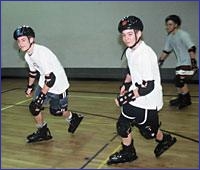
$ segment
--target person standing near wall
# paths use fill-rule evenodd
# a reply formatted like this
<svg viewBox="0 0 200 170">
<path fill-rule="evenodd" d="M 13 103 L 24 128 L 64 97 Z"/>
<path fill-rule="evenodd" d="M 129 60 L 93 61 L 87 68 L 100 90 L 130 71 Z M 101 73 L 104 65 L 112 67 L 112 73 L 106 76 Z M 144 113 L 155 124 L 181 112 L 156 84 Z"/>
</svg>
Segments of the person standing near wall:
<svg viewBox="0 0 200 170">
<path fill-rule="evenodd" d="M 180 109 L 192 104 L 191 99 L 190 92 L 188 87 L 188 83 L 189 81 L 196 72 L 197 70 L 196 51 L 196 47 L 194 43 L 192 41 L 189 34 L 185 31 L 184 31 L 180 28 L 181 24 L 181 20 L 179 16 L 175 15 L 168 15 L 165 20 L 166 30 L 168 34 L 166 40 L 164 48 L 159 58 L 159 65 L 161 66 L 172 51 L 173 51 L 176 57 L 177 61 L 176 66 L 175 85 L 177 89 L 178 93 L 178 97 L 174 99 L 170 100 L 170 105 L 173 106 L 177 107 Z"/>
<path fill-rule="evenodd" d="M 27 142 L 29 143 L 36 142 L 44 140 L 48 140 L 52 138 L 51 132 L 47 126 L 47 122 L 45 122 L 42 112 L 42 107 L 44 102 L 49 101 L 49 110 L 52 115 L 57 116 L 63 116 L 69 125 L 68 130 L 69 133 L 74 133 L 77 128 L 82 120 L 83 119 L 83 115 L 72 112 L 68 110 L 68 89 L 70 85 L 69 83 L 63 67 L 56 56 L 51 50 L 44 46 L 35 43 L 35 32 L 31 27 L 27 26 L 21 26 L 16 29 L 13 34 L 13 37 L 16 41 L 18 46 L 21 51 L 25 53 L 25 59 L 29 67 L 29 74 L 27 87 L 25 91 L 27 97 L 32 97 L 32 93 L 34 89 L 34 84 L 38 71 L 40 75 L 38 84 L 38 88 L 36 88 L 34 96 L 32 101 L 29 106 L 29 110 L 34 118 L 37 127 L 37 131 L 27 136 Z"/>
<path fill-rule="evenodd" d="M 122 149 L 118 152 L 111 154 L 106 164 L 114 164 L 127 162 L 134 161 L 137 157 L 136 150 L 134 146 L 134 142 L 131 133 L 133 127 L 137 127 L 142 135 L 145 139 L 156 139 L 157 144 L 154 150 L 155 157 L 158 157 L 162 154 L 168 149 L 176 142 L 176 138 L 171 136 L 172 135 L 162 132 L 159 128 L 160 124 L 159 121 L 159 117 L 158 113 L 161 109 L 163 105 L 163 99 L 162 88 L 160 80 L 160 74 L 156 55 L 152 48 L 147 45 L 142 39 L 143 31 L 143 23 L 138 17 L 134 16 L 129 16 L 121 19 L 118 25 L 118 31 L 121 33 L 123 42 L 127 46 L 126 53 L 129 71 L 125 77 L 124 83 L 120 88 L 120 94 L 115 101 L 117 105 L 121 107 L 121 111 L 120 115 L 116 124 L 117 134 L 121 137 L 122 141 Z"/>
</svg>

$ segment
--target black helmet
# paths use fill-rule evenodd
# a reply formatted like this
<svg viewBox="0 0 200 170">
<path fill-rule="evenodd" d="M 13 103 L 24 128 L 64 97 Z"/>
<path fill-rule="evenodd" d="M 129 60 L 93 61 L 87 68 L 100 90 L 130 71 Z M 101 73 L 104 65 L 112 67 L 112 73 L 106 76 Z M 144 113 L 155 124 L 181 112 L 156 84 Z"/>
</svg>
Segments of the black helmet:
<svg viewBox="0 0 200 170">
<path fill-rule="evenodd" d="M 170 15 L 165 19 L 165 23 L 166 23 L 170 20 L 171 20 L 179 26 L 181 25 L 181 20 L 179 16 L 175 15 Z"/>
<path fill-rule="evenodd" d="M 127 29 L 131 29 L 143 31 L 143 25 L 142 21 L 138 18 L 134 16 L 129 16 L 122 18 L 119 23 L 118 26 L 118 30 L 121 34 L 122 32 L 123 31 Z"/>
<path fill-rule="evenodd" d="M 25 36 L 31 37 L 35 38 L 35 34 L 32 28 L 28 26 L 20 26 L 22 27 L 18 27 L 15 31 L 14 30 L 13 37 L 16 41 L 18 37 Z"/>
</svg>

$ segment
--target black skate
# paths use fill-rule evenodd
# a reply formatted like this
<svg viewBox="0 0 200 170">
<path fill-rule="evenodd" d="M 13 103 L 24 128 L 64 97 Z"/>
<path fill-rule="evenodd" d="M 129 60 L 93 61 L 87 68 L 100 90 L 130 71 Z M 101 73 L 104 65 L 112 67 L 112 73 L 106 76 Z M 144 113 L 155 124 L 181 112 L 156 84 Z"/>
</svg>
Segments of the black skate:
<svg viewBox="0 0 200 170">
<path fill-rule="evenodd" d="M 45 140 L 49 140 L 52 139 L 52 138 L 49 128 L 47 128 L 47 124 L 41 128 L 38 129 L 37 132 L 35 132 L 32 134 L 28 136 L 27 137 L 27 143 L 32 143 L 41 141 Z"/>
<path fill-rule="evenodd" d="M 163 139 L 164 140 L 160 141 L 155 140 L 159 143 L 158 144 L 155 149 L 154 152 L 154 153 L 157 158 L 163 153 L 167 150 L 177 141 L 175 137 L 172 137 L 172 136 L 168 134 L 164 134 Z"/>
<path fill-rule="evenodd" d="M 72 113 L 72 117 L 69 123 L 68 133 L 69 132 L 70 133 L 74 133 L 81 122 L 84 116 L 80 114 L 79 115 L 75 113 Z"/>
<path fill-rule="evenodd" d="M 136 160 L 137 158 L 137 156 L 135 150 L 133 146 L 133 144 L 132 144 L 128 146 L 126 146 L 122 144 L 122 150 L 119 150 L 121 151 L 115 153 L 110 156 L 108 161 L 107 162 L 108 165 L 120 163 L 130 162 Z"/>
<path fill-rule="evenodd" d="M 192 104 L 191 99 L 191 97 L 189 93 L 187 93 L 183 95 L 182 93 L 182 95 L 180 105 L 179 103 L 178 108 L 179 109 L 181 109 L 188 106 Z"/>
</svg>

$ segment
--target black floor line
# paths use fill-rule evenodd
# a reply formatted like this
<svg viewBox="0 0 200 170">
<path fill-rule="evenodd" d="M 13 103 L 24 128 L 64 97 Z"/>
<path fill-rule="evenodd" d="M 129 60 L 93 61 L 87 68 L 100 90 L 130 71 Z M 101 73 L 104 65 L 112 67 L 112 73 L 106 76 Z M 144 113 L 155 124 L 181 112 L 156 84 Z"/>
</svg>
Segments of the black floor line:
<svg viewBox="0 0 200 170">
<path fill-rule="evenodd" d="M 83 93 L 88 93 L 103 94 L 113 94 L 117 95 L 119 93 L 114 92 L 110 92 L 96 91 L 85 91 L 73 90 L 69 90 L 69 94 L 70 92 Z M 11 88 L 13 89 L 8 89 L 0 92 L 3 93 L 8 92 L 20 89 L 25 90 L 22 88 Z M 169 96 L 174 97 L 178 95 L 176 94 L 165 94 L 162 96 L 168 96 L 171 97 Z M 197 95 L 193 95 L 190 97 L 200 97 Z"/>
<path fill-rule="evenodd" d="M 119 135 L 115 134 L 111 139 L 98 150 L 93 156 L 89 159 L 88 160 L 80 169 L 82 169 L 86 167 L 93 159 L 96 159 L 94 158 L 98 156 L 98 154 L 100 154 L 113 140 Z"/>
</svg>

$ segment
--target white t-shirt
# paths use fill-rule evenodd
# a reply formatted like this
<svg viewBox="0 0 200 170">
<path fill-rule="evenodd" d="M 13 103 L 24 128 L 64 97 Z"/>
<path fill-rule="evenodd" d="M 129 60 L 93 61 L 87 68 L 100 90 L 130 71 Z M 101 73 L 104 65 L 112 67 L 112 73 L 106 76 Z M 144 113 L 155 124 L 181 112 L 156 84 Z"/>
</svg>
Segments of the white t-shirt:
<svg viewBox="0 0 200 170">
<path fill-rule="evenodd" d="M 153 91 L 148 94 L 144 96 L 139 96 L 135 101 L 131 101 L 130 104 L 137 107 L 145 109 L 155 109 L 159 110 L 162 108 L 163 104 L 163 97 L 162 88 L 160 80 L 160 74 L 158 64 L 157 57 L 155 53 L 152 49 L 152 48 L 147 45 L 146 45 L 144 41 L 142 41 L 136 49 L 132 49 L 128 48 L 126 52 L 126 56 L 128 61 L 128 68 L 129 66 L 132 81 L 132 85 L 129 89 L 129 91 L 132 90 L 136 89 L 135 83 L 142 84 L 142 81 L 149 81 L 154 80 L 154 87 Z"/>
<path fill-rule="evenodd" d="M 42 89 L 43 88 L 45 80 L 45 75 L 50 73 L 53 72 L 56 78 L 56 80 L 53 86 L 49 90 L 49 92 L 56 94 L 60 94 L 64 92 L 65 90 L 69 88 L 69 84 L 68 79 L 66 75 L 63 67 L 54 53 L 46 47 L 41 45 L 35 44 L 34 43 L 33 52 L 31 56 L 29 56 L 26 52 L 25 57 L 25 59 L 31 71 L 39 71 L 40 75 L 39 81 L 39 85 Z"/>
</svg>

